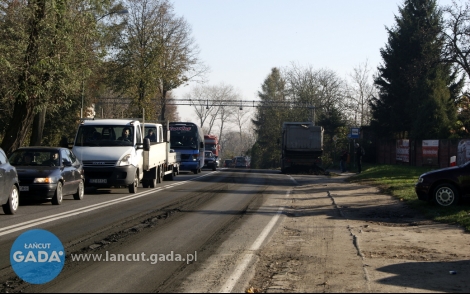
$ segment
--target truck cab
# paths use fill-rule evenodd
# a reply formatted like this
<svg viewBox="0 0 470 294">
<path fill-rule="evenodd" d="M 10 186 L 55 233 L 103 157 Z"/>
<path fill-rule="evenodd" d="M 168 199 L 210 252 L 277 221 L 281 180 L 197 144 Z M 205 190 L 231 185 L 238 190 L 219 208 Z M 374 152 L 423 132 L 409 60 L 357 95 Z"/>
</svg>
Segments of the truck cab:
<svg viewBox="0 0 470 294">
<path fill-rule="evenodd" d="M 130 192 L 135 193 L 138 185 L 143 176 L 143 139 L 140 121 L 128 119 L 99 119 L 97 120 L 82 120 L 76 135 L 72 150 L 84 165 L 85 177 L 85 186 L 93 186 L 98 188 L 128 186 Z"/>
</svg>

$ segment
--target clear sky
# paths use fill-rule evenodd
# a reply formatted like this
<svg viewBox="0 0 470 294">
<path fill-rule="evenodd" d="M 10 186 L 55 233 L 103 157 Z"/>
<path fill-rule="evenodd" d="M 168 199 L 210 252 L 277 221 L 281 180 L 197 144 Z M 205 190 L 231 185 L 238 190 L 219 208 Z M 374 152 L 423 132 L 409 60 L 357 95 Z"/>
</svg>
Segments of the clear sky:
<svg viewBox="0 0 470 294">
<path fill-rule="evenodd" d="M 403 5 L 404 0 L 172 0 L 176 16 L 182 16 L 191 25 L 193 37 L 200 50 L 200 58 L 211 70 L 207 77 L 208 85 L 217 85 L 221 83 L 231 85 L 240 93 L 243 100 L 258 100 L 257 94 L 261 89 L 261 85 L 273 67 L 285 68 L 296 62 L 298 66 L 334 70 L 341 78 L 347 78 L 355 68 L 367 61 L 373 72 L 381 62 L 380 49 L 385 47 L 388 37 L 386 29 L 395 25 L 395 15 L 398 15 L 398 7 Z M 173 90 L 176 99 L 180 99 L 190 90 L 193 84 Z M 189 108 L 179 107 L 180 118 L 190 120 L 193 111 Z M 452 0 L 437 0 L 439 5 L 449 5 Z"/>
</svg>

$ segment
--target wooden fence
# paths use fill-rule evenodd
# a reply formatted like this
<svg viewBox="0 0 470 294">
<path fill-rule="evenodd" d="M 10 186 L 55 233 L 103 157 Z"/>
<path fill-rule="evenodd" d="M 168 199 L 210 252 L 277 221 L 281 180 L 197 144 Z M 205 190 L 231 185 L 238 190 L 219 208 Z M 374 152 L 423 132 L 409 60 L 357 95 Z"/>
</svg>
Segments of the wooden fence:
<svg viewBox="0 0 470 294">
<path fill-rule="evenodd" d="M 451 157 L 454 156 L 458 157 L 459 149 L 459 143 L 461 143 L 462 139 L 444 139 L 442 140 L 438 140 L 438 149 L 437 160 L 431 161 L 423 156 L 423 145 L 422 147 L 423 140 L 409 140 L 409 153 L 408 162 L 401 160 L 397 160 L 397 140 L 387 140 L 377 141 L 376 144 L 372 144 L 368 146 L 372 156 L 367 156 L 367 151 L 366 154 L 365 161 L 373 162 L 375 156 L 375 162 L 382 164 L 397 164 L 417 166 L 434 166 L 437 168 L 442 168 L 451 166 Z M 461 149 L 459 153 L 463 153 Z"/>
</svg>

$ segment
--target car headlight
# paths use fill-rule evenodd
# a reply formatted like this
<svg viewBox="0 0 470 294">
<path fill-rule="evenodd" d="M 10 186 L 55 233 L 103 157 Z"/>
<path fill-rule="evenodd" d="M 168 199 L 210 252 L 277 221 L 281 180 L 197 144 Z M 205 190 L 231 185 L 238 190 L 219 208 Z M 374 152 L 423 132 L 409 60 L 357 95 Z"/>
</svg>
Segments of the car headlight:
<svg viewBox="0 0 470 294">
<path fill-rule="evenodd" d="M 131 160 L 130 162 L 131 156 L 131 154 L 127 154 L 118 162 L 118 166 L 124 166 L 131 165 Z"/>
<path fill-rule="evenodd" d="M 35 183 L 48 184 L 52 184 L 57 182 L 57 179 L 54 177 L 48 177 L 46 178 L 35 178 L 33 182 Z"/>
</svg>

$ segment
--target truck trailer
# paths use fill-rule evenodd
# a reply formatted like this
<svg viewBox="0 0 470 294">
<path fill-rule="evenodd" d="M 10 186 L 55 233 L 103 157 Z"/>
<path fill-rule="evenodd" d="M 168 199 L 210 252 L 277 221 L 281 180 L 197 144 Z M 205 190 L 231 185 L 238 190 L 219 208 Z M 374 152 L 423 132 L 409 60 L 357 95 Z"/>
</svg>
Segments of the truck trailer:
<svg viewBox="0 0 470 294">
<path fill-rule="evenodd" d="M 321 157 L 323 153 L 323 135 L 324 129 L 320 126 L 316 126 L 311 122 L 284 122 L 282 126 L 281 153 L 281 172 L 283 173 L 306 172 L 318 174 L 325 172 L 321 165 Z"/>
</svg>

